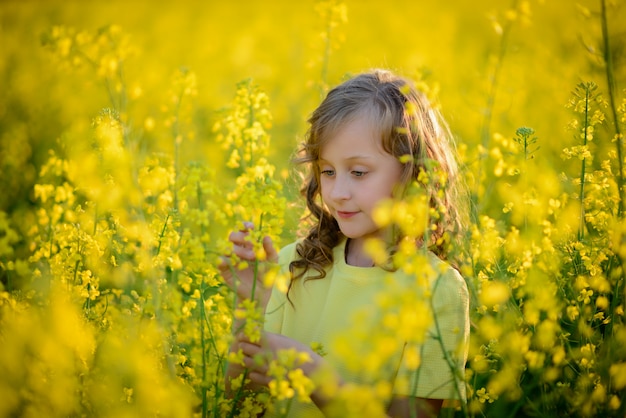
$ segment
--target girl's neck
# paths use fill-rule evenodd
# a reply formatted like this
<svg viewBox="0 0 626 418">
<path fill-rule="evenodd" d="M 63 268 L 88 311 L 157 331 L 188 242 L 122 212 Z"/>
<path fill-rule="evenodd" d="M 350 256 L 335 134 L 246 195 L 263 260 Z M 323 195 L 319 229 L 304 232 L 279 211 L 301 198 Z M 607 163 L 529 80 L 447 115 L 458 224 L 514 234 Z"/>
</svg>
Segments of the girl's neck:
<svg viewBox="0 0 626 418">
<path fill-rule="evenodd" d="M 363 246 L 364 240 L 361 239 L 355 240 L 348 238 L 345 245 L 345 260 L 346 264 L 353 266 L 360 267 L 373 267 L 374 263 L 371 257 L 364 251 Z"/>
</svg>

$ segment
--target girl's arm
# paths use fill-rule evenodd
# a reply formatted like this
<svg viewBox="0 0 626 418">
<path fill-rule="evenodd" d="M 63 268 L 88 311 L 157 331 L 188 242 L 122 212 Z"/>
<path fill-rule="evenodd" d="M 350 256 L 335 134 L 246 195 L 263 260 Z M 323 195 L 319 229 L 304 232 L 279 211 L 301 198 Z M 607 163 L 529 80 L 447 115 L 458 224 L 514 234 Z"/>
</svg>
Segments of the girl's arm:
<svg viewBox="0 0 626 418">
<path fill-rule="evenodd" d="M 249 372 L 248 377 L 256 388 L 269 385 L 272 379 L 268 374 L 268 362 L 259 362 L 259 356 L 265 356 L 266 359 L 275 357 L 275 353 L 281 350 L 294 349 L 300 352 L 307 353 L 312 361 L 304 363 L 300 366 L 305 376 L 311 378 L 320 370 L 328 367 L 327 362 L 309 347 L 297 341 L 279 334 L 264 332 L 260 342 L 252 343 L 243 335 L 238 335 L 234 347 L 241 349 L 244 354 L 244 362 Z M 406 397 L 394 397 L 390 403 L 387 413 L 388 417 L 399 418 L 429 418 L 437 416 L 442 406 L 443 400 L 437 399 L 412 398 Z M 322 412 L 332 400 L 321 390 L 315 389 L 311 395 L 311 399 Z M 335 374 L 331 372 L 330 376 L 335 376 L 337 387 L 342 385 L 341 379 Z"/>
<path fill-rule="evenodd" d="M 311 378 L 320 370 L 328 370 L 328 365 L 324 358 L 317 354 L 309 347 L 304 344 L 285 336 L 264 331 L 260 341 L 254 343 L 248 340 L 244 334 L 238 334 L 233 349 L 241 349 L 244 355 L 244 362 L 249 372 L 248 377 L 251 381 L 254 387 L 259 387 L 268 386 L 272 379 L 268 374 L 268 361 L 259 362 L 259 357 L 263 358 L 267 360 L 275 358 L 278 351 L 292 349 L 298 352 L 307 354 L 310 360 L 301 364 L 298 368 L 302 369 L 303 373 L 306 377 Z M 311 399 L 320 410 L 324 410 L 325 406 L 332 400 L 324 395 L 321 391 L 316 389 L 310 394 Z M 340 378 L 333 373 L 329 376 L 334 376 L 337 386 L 342 384 Z"/>
</svg>

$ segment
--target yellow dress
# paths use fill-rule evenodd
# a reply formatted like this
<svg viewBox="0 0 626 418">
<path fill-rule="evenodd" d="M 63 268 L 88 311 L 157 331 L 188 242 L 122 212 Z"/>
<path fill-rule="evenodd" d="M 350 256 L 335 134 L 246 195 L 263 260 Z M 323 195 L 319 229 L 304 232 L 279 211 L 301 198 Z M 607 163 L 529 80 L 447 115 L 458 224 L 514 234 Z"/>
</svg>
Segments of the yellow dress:
<svg viewBox="0 0 626 418">
<path fill-rule="evenodd" d="M 320 344 L 327 353 L 326 359 L 345 382 L 372 385 L 381 380 L 393 382 L 392 393 L 396 395 L 436 399 L 465 401 L 465 386 L 463 380 L 469 336 L 469 298 L 466 283 L 457 271 L 430 252 L 424 254 L 432 271 L 437 272 L 430 281 L 426 292 L 416 284 L 415 275 L 409 275 L 401 271 L 390 272 L 379 267 L 362 268 L 346 264 L 344 255 L 346 242 L 345 238 L 334 250 L 334 264 L 326 269 L 327 275 L 322 279 L 304 280 L 300 278 L 295 281 L 289 295 L 293 305 L 287 300 L 286 295 L 275 288 L 268 303 L 265 319 L 265 330 L 284 335 L 307 345 L 313 343 Z M 346 361 L 345 350 L 342 358 L 338 341 L 350 341 L 349 334 L 356 329 L 363 330 L 364 325 L 355 314 L 366 312 L 368 318 L 375 318 L 380 309 L 379 296 L 388 289 L 390 279 L 405 286 L 404 289 L 429 296 L 428 305 L 439 327 L 432 322 L 419 349 L 420 364 L 418 368 L 407 366 L 406 346 L 399 341 L 374 374 L 356 369 Z M 325 416 L 311 403 L 301 403 L 294 399 L 289 408 L 289 417 L 321 417 Z M 279 263 L 283 272 L 288 273 L 289 264 L 296 255 L 296 242 L 281 249 L 279 256 Z M 363 356 L 367 351 L 368 344 L 362 344 L 354 349 L 355 355 Z M 376 335 L 377 330 L 372 328 L 372 336 Z M 403 328 L 403 333 L 412 331 Z"/>
</svg>

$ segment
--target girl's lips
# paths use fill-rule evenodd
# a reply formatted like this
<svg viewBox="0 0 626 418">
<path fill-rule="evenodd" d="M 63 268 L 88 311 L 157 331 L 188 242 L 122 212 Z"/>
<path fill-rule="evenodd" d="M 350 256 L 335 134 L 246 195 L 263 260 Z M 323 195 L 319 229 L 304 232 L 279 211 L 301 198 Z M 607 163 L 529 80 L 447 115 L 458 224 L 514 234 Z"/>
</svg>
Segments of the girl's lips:
<svg viewBox="0 0 626 418">
<path fill-rule="evenodd" d="M 353 212 L 337 211 L 337 216 L 341 218 L 346 219 L 350 218 L 356 215 L 359 212 Z"/>
</svg>

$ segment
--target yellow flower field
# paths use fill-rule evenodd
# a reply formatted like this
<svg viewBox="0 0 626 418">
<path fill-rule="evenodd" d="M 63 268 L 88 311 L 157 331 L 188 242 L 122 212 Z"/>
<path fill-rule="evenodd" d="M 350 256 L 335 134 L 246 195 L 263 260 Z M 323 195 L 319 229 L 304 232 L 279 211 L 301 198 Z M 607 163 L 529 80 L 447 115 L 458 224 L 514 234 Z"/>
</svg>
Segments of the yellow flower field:
<svg viewBox="0 0 626 418">
<path fill-rule="evenodd" d="M 441 109 L 454 134 L 471 200 L 471 220 L 466 236 L 453 239 L 460 269 L 472 293 L 472 333 L 466 372 L 467 404 L 448 407 L 442 415 L 471 417 L 541 416 L 626 417 L 626 334 L 625 299 L 626 218 L 624 134 L 626 127 L 626 2 L 619 0 L 412 1 L 181 1 L 11 1 L 0 2 L 0 330 L 0 417 L 250 417 L 274 403 L 284 413 L 293 398 L 307 400 L 315 384 L 293 368 L 307 360 L 290 351 L 272 362 L 273 381 L 267 393 L 250 393 L 235 384 L 235 398 L 225 396 L 225 364 L 242 360 L 229 351 L 235 318 L 249 320 L 245 332 L 251 339 L 262 319 L 254 303 L 240 303 L 218 275 L 219 256 L 229 252 L 228 232 L 249 219 L 257 224 L 253 238 L 262 257 L 261 237 L 268 234 L 280 247 L 303 233 L 304 201 L 297 195 L 300 178 L 288 161 L 306 133 L 306 119 L 328 89 L 349 75 L 382 66 L 411 77 Z M 365 311 L 353 333 L 333 347 L 356 369 L 373 375 L 384 366 L 388 348 L 398 337 L 417 345 L 433 319 L 426 299 L 407 297 L 407 291 L 391 284 L 377 302 L 386 316 L 372 320 Z M 347 387 L 337 395 L 345 404 L 339 416 L 382 416 L 391 387 L 383 382 L 367 387 Z M 421 196 L 413 196 L 406 207 L 380 208 L 379 221 L 408 228 L 431 215 Z M 426 274 L 422 257 L 407 250 L 394 255 L 418 281 Z M 265 280 L 284 289 L 286 280 L 271 269 Z M 371 252 L 382 260 L 387 256 L 373 243 Z"/>
</svg>

